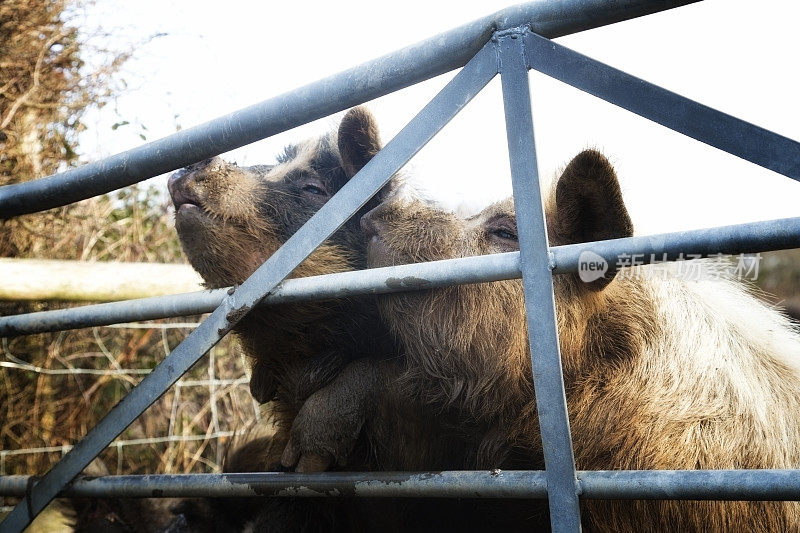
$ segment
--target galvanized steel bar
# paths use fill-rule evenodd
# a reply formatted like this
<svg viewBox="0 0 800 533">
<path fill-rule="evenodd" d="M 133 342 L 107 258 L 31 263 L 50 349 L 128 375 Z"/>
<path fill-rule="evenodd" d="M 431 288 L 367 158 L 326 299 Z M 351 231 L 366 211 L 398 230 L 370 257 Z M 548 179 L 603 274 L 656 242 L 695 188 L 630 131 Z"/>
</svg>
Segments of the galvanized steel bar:
<svg viewBox="0 0 800 533">
<path fill-rule="evenodd" d="M 160 396 L 208 350 L 212 347 L 267 294 L 289 274 L 363 205 L 415 154 L 439 131 L 493 78 L 497 71 L 495 49 L 489 43 L 358 173 L 231 295 L 161 363 L 124 398 L 33 487 L 30 497 L 20 502 L 2 523 L 3 531 L 22 531 L 34 516 L 40 512 L 64 486 L 82 471 L 107 445 Z"/>
<path fill-rule="evenodd" d="M 609 66 L 535 34 L 529 33 L 526 37 L 526 55 L 530 67 L 556 79 L 678 132 L 756 164 L 796 180 L 800 180 L 800 143 L 686 98 Z"/>
<path fill-rule="evenodd" d="M 242 146 L 379 97 L 461 67 L 476 54 L 496 30 L 528 24 L 544 36 L 556 37 L 692 3 L 698 0 L 547 0 L 518 5 L 454 29 L 398 51 L 276 97 L 100 161 L 45 178 L 0 188 L 0 220 L 64 205 L 114 190 Z"/>
<path fill-rule="evenodd" d="M 787 501 L 800 501 L 800 469 L 764 469 L 762 470 L 676 470 L 654 471 L 583 471 L 578 473 L 579 487 L 582 492 L 581 497 L 587 499 L 617 499 L 621 500 L 636 499 L 667 500 L 730 500 L 753 501 L 764 500 Z"/>
<path fill-rule="evenodd" d="M 259 303 L 263 305 L 422 289 L 436 288 L 458 283 L 475 283 L 520 278 L 519 252 L 460 258 L 285 280 Z M 603 257 L 613 266 L 622 255 L 637 256 L 637 264 L 675 260 L 682 254 L 686 259 L 696 255 L 754 253 L 772 250 L 800 248 L 800 217 L 769 221 L 588 243 L 551 247 L 550 254 L 554 274 L 577 272 L 580 253 L 591 251 Z M 212 290 L 85 306 L 19 315 L 0 317 L 0 338 L 29 334 L 212 312 L 227 296 L 227 289 Z"/>
<path fill-rule="evenodd" d="M 59 497 L 105 498 L 179 497 L 411 497 L 488 498 L 543 499 L 548 497 L 544 471 L 446 471 L 442 472 L 332 472 L 308 474 L 268 472 L 264 473 L 131 475 L 78 478 L 59 493 Z M 800 469 L 784 470 L 676 470 L 632 471 L 577 471 L 580 499 L 721 500 L 759 500 L 800 501 Z M 0 496 L 23 498 L 30 476 L 1 476 L 0 481 Z"/>
<path fill-rule="evenodd" d="M 499 34 L 499 57 L 509 154 L 520 250 L 520 258 L 535 395 L 545 463 L 551 526 L 554 533 L 577 532 L 581 530 L 580 508 L 576 486 L 575 467 L 562 373 L 548 241 L 536 157 L 528 73 L 524 55 L 524 36 L 526 27 Z"/>
<path fill-rule="evenodd" d="M 546 498 L 546 485 L 543 472 L 490 471 L 453 471 L 447 472 L 331 472 L 308 474 L 269 472 L 265 473 L 116 476 L 77 479 L 61 493 L 64 497 L 262 497 L 267 496 L 290 497 L 350 496 L 365 497 L 442 497 L 457 498 L 469 497 L 492 498 Z M 0 476 L 0 496 L 24 496 L 28 476 Z"/>
<path fill-rule="evenodd" d="M 219 306 L 227 295 L 227 289 L 218 289 L 211 291 L 201 291 L 82 306 L 71 308 L 0 317 L 0 337 L 12 337 L 36 333 L 66 330 L 164 318 L 201 314 L 211 312 Z"/>
<path fill-rule="evenodd" d="M 725 254 L 755 253 L 775 250 L 800 248 L 800 216 L 782 219 L 645 236 L 640 236 L 555 247 L 551 249 L 553 253 L 553 272 L 557 274 L 577 271 L 580 254 L 585 251 L 591 251 L 601 256 L 612 266 L 623 256 L 638 255 L 636 264 L 655 263 L 683 259 L 688 260 L 700 255 L 704 257 Z"/>
<path fill-rule="evenodd" d="M 448 286 L 456 279 L 461 283 L 472 283 L 494 281 L 519 277 L 518 254 L 513 252 L 482 257 L 470 257 L 416 264 L 403 265 L 284 280 L 258 305 L 270 305 L 301 301 L 309 301 L 365 294 L 376 294 Z M 4 317 L 0 317 L 0 337 L 10 337 L 33 333 L 77 328 L 210 312 L 218 306 L 227 294 L 227 289 L 212 290 L 108 303 Z"/>
</svg>

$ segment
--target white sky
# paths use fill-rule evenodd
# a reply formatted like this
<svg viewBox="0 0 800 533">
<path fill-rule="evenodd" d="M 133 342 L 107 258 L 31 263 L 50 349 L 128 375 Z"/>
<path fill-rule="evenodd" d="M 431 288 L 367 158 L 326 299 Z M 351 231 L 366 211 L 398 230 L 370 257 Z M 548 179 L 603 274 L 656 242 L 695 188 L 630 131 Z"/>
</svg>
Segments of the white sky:
<svg viewBox="0 0 800 533">
<path fill-rule="evenodd" d="M 128 87 L 115 103 L 88 117 L 82 148 L 92 160 L 142 144 L 139 133 L 153 140 L 174 132 L 177 126 L 188 127 L 303 85 L 506 7 L 509 2 L 463 0 L 457 3 L 408 0 L 401 3 L 343 0 L 335 2 L 254 2 L 243 0 L 166 2 L 162 0 L 98 0 L 88 13 L 87 27 L 100 27 L 111 33 L 121 49 L 158 32 L 167 34 L 138 47 L 122 73 Z M 545 180 L 583 148 L 598 147 L 615 163 L 639 235 L 799 215 L 800 184 L 676 133 L 539 74 L 532 74 L 533 109 L 540 171 Z M 800 71 L 798 67 L 800 3 L 792 0 L 706 0 L 697 4 L 558 39 L 559 43 L 683 95 L 800 141 Z M 452 205 L 467 204 L 475 209 L 511 194 L 501 96 L 498 77 L 412 161 L 409 169 L 430 195 Z M 369 103 L 387 141 L 454 75 L 448 74 Z M 325 119 L 222 155 L 241 164 L 269 163 L 285 144 L 335 128 L 339 116 Z M 122 120 L 132 123 L 112 131 L 111 125 Z"/>
</svg>

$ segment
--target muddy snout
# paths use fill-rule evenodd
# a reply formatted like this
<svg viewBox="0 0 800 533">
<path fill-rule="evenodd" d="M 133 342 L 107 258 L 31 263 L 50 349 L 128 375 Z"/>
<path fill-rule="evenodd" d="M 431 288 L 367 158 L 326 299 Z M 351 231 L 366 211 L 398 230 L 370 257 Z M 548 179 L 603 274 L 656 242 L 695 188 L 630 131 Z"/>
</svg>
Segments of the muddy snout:
<svg viewBox="0 0 800 533">
<path fill-rule="evenodd" d="M 361 227 L 368 244 L 367 255 L 368 263 L 369 267 L 388 266 L 391 262 L 391 253 L 383 238 L 386 230 L 386 223 L 384 217 L 386 209 L 385 204 L 380 204 L 361 217 L 360 221 Z"/>
<path fill-rule="evenodd" d="M 197 189 L 197 184 L 207 179 L 213 173 L 217 172 L 223 168 L 226 163 L 218 157 L 214 157 L 190 165 L 173 173 L 169 178 L 167 184 L 169 193 L 177 211 L 183 205 L 192 205 L 201 206 L 201 201 Z"/>
</svg>

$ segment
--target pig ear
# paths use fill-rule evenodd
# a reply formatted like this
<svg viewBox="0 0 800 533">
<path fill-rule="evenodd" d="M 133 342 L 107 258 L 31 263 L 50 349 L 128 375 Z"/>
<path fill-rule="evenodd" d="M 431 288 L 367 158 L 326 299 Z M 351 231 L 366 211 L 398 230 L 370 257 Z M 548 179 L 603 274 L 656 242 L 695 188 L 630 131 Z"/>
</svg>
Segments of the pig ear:
<svg viewBox="0 0 800 533">
<path fill-rule="evenodd" d="M 344 116 L 338 130 L 338 145 L 343 167 L 348 178 L 350 178 L 363 168 L 382 147 L 381 141 L 377 124 L 372 114 L 363 105 L 350 109 Z"/>
<path fill-rule="evenodd" d="M 551 241 L 555 244 L 572 244 L 633 236 L 633 225 L 623 200 L 618 180 L 613 168 L 608 160 L 597 150 L 586 150 L 574 158 L 567 166 L 556 185 L 553 219 L 549 225 Z M 615 265 L 609 265 L 603 277 L 588 281 L 587 286 L 593 290 L 601 290 L 612 280 L 616 272 Z"/>
</svg>

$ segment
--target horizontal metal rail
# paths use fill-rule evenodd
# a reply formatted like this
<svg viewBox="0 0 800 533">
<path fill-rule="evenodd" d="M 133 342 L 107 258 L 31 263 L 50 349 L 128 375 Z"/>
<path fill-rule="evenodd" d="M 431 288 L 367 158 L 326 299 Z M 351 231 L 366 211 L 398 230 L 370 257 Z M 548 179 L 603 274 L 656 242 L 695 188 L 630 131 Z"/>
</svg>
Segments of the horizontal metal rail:
<svg viewBox="0 0 800 533">
<path fill-rule="evenodd" d="M 112 191 L 265 138 L 401 89 L 463 66 L 481 49 L 495 31 L 528 25 L 536 32 L 547 37 L 557 37 L 696 2 L 696 0 L 550 0 L 527 3 L 512 7 L 303 87 L 103 160 L 45 178 L 0 188 L 0 220 L 57 207 Z"/>
<path fill-rule="evenodd" d="M 395 266 L 284 280 L 258 305 L 267 305 L 423 289 L 437 288 L 453 284 L 488 282 L 520 277 L 519 252 L 505 253 Z M 578 259 L 583 251 L 591 251 L 601 256 L 612 266 L 624 255 L 640 255 L 637 265 L 698 255 L 751 253 L 800 247 L 800 217 L 605 241 L 552 247 L 550 251 L 553 273 L 560 274 L 578 271 Z M 74 308 L 0 317 L 0 338 L 45 332 L 206 313 L 214 310 L 228 294 L 228 288 L 84 306 Z"/>
<path fill-rule="evenodd" d="M 144 498 L 148 497 L 393 497 L 488 498 L 543 499 L 548 497 L 544 471 L 496 471 L 390 472 L 261 473 L 126 475 L 76 479 L 60 493 L 59 497 L 109 498 L 114 497 Z M 800 470 L 678 470 L 640 471 L 627 470 L 623 471 L 580 471 L 576 472 L 578 491 L 581 499 L 732 500 L 800 500 Z M 29 481 L 29 476 L 0 476 L 0 496 L 24 497 Z"/>
</svg>

